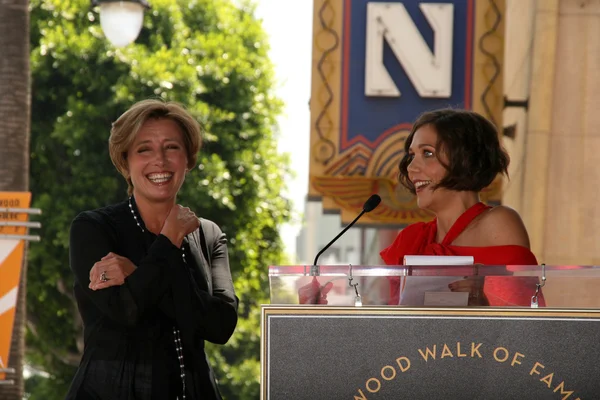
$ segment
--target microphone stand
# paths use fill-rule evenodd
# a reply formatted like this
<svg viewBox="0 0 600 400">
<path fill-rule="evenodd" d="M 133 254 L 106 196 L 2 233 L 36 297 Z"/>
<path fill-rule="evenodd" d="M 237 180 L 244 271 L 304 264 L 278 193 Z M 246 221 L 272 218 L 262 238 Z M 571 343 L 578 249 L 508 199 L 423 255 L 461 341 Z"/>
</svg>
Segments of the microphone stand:
<svg viewBox="0 0 600 400">
<path fill-rule="evenodd" d="M 351 228 L 366 211 L 364 208 L 363 209 L 354 220 L 350 223 L 332 240 L 322 249 L 317 253 L 310 271 L 310 276 L 320 276 L 320 269 L 317 263 L 319 256 L 323 253 L 345 233 L 349 228 Z"/>
</svg>

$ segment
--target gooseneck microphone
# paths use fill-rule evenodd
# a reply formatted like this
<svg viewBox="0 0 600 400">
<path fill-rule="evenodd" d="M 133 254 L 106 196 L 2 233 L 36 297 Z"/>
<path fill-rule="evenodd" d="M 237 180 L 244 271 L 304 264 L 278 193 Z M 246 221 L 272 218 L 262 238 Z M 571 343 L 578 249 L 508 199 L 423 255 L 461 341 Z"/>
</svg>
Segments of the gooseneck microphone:
<svg viewBox="0 0 600 400">
<path fill-rule="evenodd" d="M 317 262 L 320 255 L 322 254 L 334 243 L 350 228 L 361 218 L 363 214 L 367 213 L 375 209 L 379 205 L 381 201 L 381 197 L 376 194 L 372 194 L 369 198 L 364 204 L 362 210 L 358 216 L 351 222 L 332 240 L 322 249 L 318 252 L 314 260 L 313 265 L 311 269 L 311 275 L 318 275 L 318 271 Z"/>
</svg>

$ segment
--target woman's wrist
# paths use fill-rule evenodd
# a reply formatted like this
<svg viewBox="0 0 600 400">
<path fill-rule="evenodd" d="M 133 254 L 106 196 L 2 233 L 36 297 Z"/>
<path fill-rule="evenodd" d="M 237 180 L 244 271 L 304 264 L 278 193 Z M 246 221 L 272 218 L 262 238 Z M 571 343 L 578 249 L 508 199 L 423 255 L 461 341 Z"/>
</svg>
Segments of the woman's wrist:
<svg viewBox="0 0 600 400">
<path fill-rule="evenodd" d="M 163 229 L 160 234 L 162 234 L 170 240 L 172 244 L 179 248 L 181 248 L 181 247 L 183 240 L 183 235 L 178 232 L 173 232 L 167 229 Z"/>
</svg>

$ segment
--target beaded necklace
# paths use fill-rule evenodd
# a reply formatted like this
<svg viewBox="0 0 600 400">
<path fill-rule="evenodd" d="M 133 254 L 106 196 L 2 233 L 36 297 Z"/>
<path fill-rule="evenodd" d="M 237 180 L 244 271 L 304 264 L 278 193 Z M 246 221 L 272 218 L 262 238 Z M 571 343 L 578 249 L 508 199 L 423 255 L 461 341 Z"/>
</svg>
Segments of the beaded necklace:
<svg viewBox="0 0 600 400">
<path fill-rule="evenodd" d="M 173 332 L 174 338 L 175 348 L 177 355 L 181 373 L 183 392 L 182 399 L 185 400 L 186 399 L 185 388 L 185 369 L 183 357 L 183 349 L 180 331 L 173 325 Z M 138 227 L 140 228 L 143 233 L 145 230 L 137 216 L 132 204 L 132 196 L 130 196 L 128 200 L 129 208 L 132 215 Z M 187 264 L 184 245 L 182 244 L 181 248 L 182 252 L 182 259 L 185 265 Z"/>
</svg>

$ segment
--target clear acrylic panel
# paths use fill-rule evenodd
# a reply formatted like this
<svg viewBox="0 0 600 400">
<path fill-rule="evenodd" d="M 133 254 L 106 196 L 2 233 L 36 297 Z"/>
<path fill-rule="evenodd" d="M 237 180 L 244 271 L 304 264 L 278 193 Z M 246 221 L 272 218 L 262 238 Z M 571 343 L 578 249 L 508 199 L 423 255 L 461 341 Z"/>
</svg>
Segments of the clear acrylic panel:
<svg viewBox="0 0 600 400">
<path fill-rule="evenodd" d="M 315 266 L 273 266 L 269 268 L 269 275 L 271 304 L 324 304 L 336 306 L 384 305 L 419 306 L 494 306 L 600 308 L 600 266 L 519 266 L 515 265 L 497 266 L 470 265 L 460 266 L 364 266 L 337 265 L 313 267 Z"/>
</svg>

